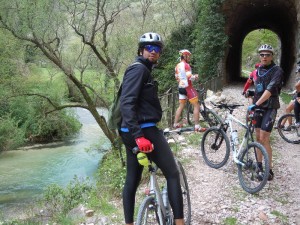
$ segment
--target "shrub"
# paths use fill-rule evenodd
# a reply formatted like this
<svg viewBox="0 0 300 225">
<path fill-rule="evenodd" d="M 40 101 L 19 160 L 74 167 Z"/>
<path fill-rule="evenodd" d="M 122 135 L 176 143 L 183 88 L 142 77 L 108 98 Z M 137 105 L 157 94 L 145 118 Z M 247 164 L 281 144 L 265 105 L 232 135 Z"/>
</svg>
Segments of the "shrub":
<svg viewBox="0 0 300 225">
<path fill-rule="evenodd" d="M 18 124 L 14 119 L 9 116 L 11 115 L 5 115 L 7 116 L 0 117 L 0 151 L 12 149 L 17 147 L 24 143 L 24 138 L 25 134 L 23 129 L 19 129 Z"/>
<path fill-rule="evenodd" d="M 56 184 L 53 184 L 47 187 L 44 193 L 41 202 L 46 205 L 47 211 L 51 214 L 53 218 L 60 218 L 68 213 L 72 209 L 81 204 L 86 203 L 92 190 L 92 186 L 89 182 L 89 180 L 79 180 L 79 178 L 75 176 L 73 180 L 68 184 L 66 188 L 64 188 Z"/>
</svg>

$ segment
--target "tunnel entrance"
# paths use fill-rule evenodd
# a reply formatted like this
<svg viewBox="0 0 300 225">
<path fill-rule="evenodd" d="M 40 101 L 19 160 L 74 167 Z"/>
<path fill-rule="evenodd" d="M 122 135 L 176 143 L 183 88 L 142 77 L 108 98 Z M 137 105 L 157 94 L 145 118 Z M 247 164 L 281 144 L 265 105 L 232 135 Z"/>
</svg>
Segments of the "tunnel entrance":
<svg viewBox="0 0 300 225">
<path fill-rule="evenodd" d="M 292 73 L 296 59 L 297 48 L 296 37 L 298 27 L 296 0 L 278 0 L 274 1 L 268 0 L 253 0 L 249 1 L 243 0 L 239 1 L 231 0 L 227 0 L 224 4 L 222 9 L 227 21 L 226 24 L 225 31 L 229 38 L 228 42 L 229 47 L 226 53 L 225 62 L 225 84 L 234 81 L 240 81 L 245 79 L 241 77 L 242 51 L 242 47 L 244 39 L 251 31 L 259 29 L 267 29 L 272 31 L 277 34 L 281 43 L 281 55 L 279 59 L 280 65 L 285 73 L 284 82 L 286 83 Z"/>
<path fill-rule="evenodd" d="M 258 52 L 257 54 L 257 50 L 258 46 L 261 46 L 261 43 L 267 43 L 272 46 L 275 50 L 275 55 L 274 53 L 273 61 L 278 65 L 280 64 L 281 48 L 281 44 L 277 35 L 273 32 L 269 30 L 265 29 L 258 29 L 260 30 L 255 30 L 247 34 L 242 44 L 242 60 L 241 64 L 242 68 L 241 75 L 242 78 L 248 78 L 250 73 L 255 69 L 255 65 L 260 62 L 260 58 Z"/>
</svg>

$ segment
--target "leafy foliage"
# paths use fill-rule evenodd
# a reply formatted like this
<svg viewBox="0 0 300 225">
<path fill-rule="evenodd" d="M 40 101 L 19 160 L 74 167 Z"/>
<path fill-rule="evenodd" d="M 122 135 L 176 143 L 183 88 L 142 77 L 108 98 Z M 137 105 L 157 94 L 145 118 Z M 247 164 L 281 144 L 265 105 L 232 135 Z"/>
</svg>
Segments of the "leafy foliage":
<svg viewBox="0 0 300 225">
<path fill-rule="evenodd" d="M 258 29 L 260 30 L 255 30 L 249 33 L 245 38 L 243 44 L 242 60 L 242 64 L 244 68 L 252 71 L 254 68 L 255 63 L 258 63 L 258 58 L 257 51 L 258 47 L 264 44 L 269 44 L 276 50 L 274 51 L 279 51 L 279 47 L 278 44 L 279 42 L 278 37 L 275 33 L 270 30 L 264 29 Z M 275 56 L 277 55 L 276 53 Z"/>
<path fill-rule="evenodd" d="M 18 122 L 8 114 L 8 115 L 1 117 L 0 118 L 0 151 L 12 149 L 19 146 L 24 143 L 24 139 L 25 133 L 24 135 L 24 130 L 20 129 L 19 130 Z"/>
<path fill-rule="evenodd" d="M 0 40 L 1 38 L 0 47 L 0 84 L 5 80 L 3 79 L 8 79 L 18 74 L 22 73 L 24 74 L 26 67 L 24 64 L 23 59 L 24 51 L 22 47 L 22 44 L 11 35 L 8 33 L 0 30 Z"/>
<path fill-rule="evenodd" d="M 99 182 L 98 188 L 100 189 L 99 192 L 101 193 L 102 190 L 108 192 L 106 193 L 111 193 L 111 195 L 117 196 L 121 196 L 121 192 L 125 181 L 126 168 L 122 166 L 122 165 L 118 159 L 119 159 L 118 153 L 116 151 L 112 151 L 110 152 L 104 156 L 101 162 L 101 166 L 97 172 L 97 179 Z"/>
<path fill-rule="evenodd" d="M 200 78 L 203 81 L 216 76 L 219 74 L 219 66 L 220 61 L 224 55 L 224 52 L 226 47 L 227 37 L 224 30 L 225 20 L 224 15 L 222 15 L 220 11 L 220 7 L 224 0 L 203 0 L 199 2 L 200 6 L 200 10 L 197 23 L 196 23 L 194 32 L 193 33 L 194 37 L 195 55 L 196 60 L 196 64 Z"/>
<path fill-rule="evenodd" d="M 61 92 L 63 89 L 58 83 L 49 81 L 46 75 L 42 80 L 40 75 L 39 78 L 39 85 L 36 85 L 37 81 L 33 75 L 29 77 L 17 75 L 15 75 L 13 79 L 7 79 L 0 84 L 1 89 L 0 90 L 1 97 L 0 106 L 0 117 L 2 130 L 1 133 L 0 150 L 8 150 L 22 145 L 26 139 L 34 141 L 50 141 L 54 139 L 61 139 L 78 132 L 81 126 L 77 120 L 72 110 L 66 110 L 56 111 L 47 115 L 46 113 L 54 108 L 43 98 L 35 96 L 26 96 L 21 93 L 39 93 L 52 98 L 52 101 L 57 102 L 64 101 L 64 97 Z"/>
<path fill-rule="evenodd" d="M 154 76 L 159 80 L 159 90 L 163 92 L 172 87 L 177 85 L 174 74 L 176 74 L 174 70 L 177 63 L 179 63 L 179 50 L 184 49 L 189 49 L 191 52 L 193 48 L 193 40 L 192 33 L 194 26 L 193 24 L 189 25 L 186 25 L 179 28 L 178 30 L 173 32 L 170 37 L 166 43 L 163 53 L 159 62 L 158 68 L 153 72 Z M 191 65 L 194 63 L 192 61 Z"/>
<path fill-rule="evenodd" d="M 68 184 L 66 188 L 63 188 L 56 184 L 53 184 L 47 187 L 43 195 L 42 201 L 45 205 L 54 218 L 56 217 L 58 218 L 62 215 L 66 214 L 72 209 L 82 203 L 87 202 L 90 193 L 92 189 L 92 185 L 89 182 L 89 180 L 81 180 L 77 177 L 73 177 L 75 178 Z"/>
<path fill-rule="evenodd" d="M 177 85 L 174 76 L 174 69 L 178 61 L 175 61 L 179 58 L 178 51 L 181 49 L 188 49 L 193 53 L 192 58 L 191 65 L 194 73 L 199 73 L 199 82 L 203 82 L 218 75 L 218 65 L 224 54 L 225 46 L 226 48 L 227 37 L 225 34 L 224 27 L 225 21 L 224 17 L 220 12 L 220 7 L 223 0 L 205 0 L 201 1 L 199 0 L 196 8 L 199 9 L 197 21 L 194 21 L 189 24 L 184 24 L 176 30 L 172 32 L 167 42 L 159 65 L 164 65 L 158 67 L 158 69 L 155 73 L 159 77 L 160 83 L 159 91 L 165 91 L 171 87 Z"/>
</svg>

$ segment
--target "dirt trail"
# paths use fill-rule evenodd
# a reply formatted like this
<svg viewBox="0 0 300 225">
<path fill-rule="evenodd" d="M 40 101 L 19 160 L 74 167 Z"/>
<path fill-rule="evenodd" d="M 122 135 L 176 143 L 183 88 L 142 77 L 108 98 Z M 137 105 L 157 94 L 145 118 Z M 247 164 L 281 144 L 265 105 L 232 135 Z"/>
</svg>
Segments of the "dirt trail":
<svg viewBox="0 0 300 225">
<path fill-rule="evenodd" d="M 275 176 L 274 180 L 267 183 L 264 189 L 257 194 L 253 195 L 249 194 L 242 189 L 238 182 L 237 172 L 237 168 L 232 162 L 218 170 L 208 167 L 203 160 L 199 149 L 186 148 L 184 155 L 191 161 L 184 165 L 188 178 L 189 185 L 191 193 L 192 209 L 192 225 L 213 224 L 252 224 L 256 225 L 263 224 L 273 225 L 280 224 L 289 224 L 300 225 L 300 145 L 294 145 L 286 143 L 278 134 L 275 129 L 272 134 L 273 158 L 273 168 Z M 241 116 L 245 115 L 248 102 L 241 94 L 242 90 L 242 85 L 231 85 L 223 89 L 222 94 L 226 96 L 226 99 L 233 103 L 241 103 L 246 106 L 233 115 Z M 277 116 L 278 117 L 283 114 L 286 105 L 282 104 Z"/>
</svg>

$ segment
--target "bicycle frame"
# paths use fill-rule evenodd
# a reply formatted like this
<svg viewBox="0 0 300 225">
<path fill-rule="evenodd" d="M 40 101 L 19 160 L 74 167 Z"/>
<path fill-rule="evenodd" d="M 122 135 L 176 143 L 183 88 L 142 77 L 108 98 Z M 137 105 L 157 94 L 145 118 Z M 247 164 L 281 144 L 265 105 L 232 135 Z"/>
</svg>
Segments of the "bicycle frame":
<svg viewBox="0 0 300 225">
<path fill-rule="evenodd" d="M 150 191 L 148 195 L 150 196 L 151 195 L 155 196 L 157 206 L 159 215 L 159 220 L 160 224 L 164 224 L 167 222 L 163 220 L 166 219 L 168 215 L 168 212 L 166 211 L 170 211 L 170 205 L 168 204 L 167 210 L 165 207 L 163 201 L 162 196 L 158 183 L 157 179 L 156 172 L 158 169 L 158 167 L 157 166 L 153 166 L 151 162 L 148 169 L 149 169 L 150 174 Z"/>
<path fill-rule="evenodd" d="M 232 149 L 233 153 L 233 159 L 235 163 L 242 166 L 243 167 L 246 165 L 243 163 L 238 159 L 241 152 L 244 146 L 247 146 L 249 142 L 249 137 L 250 137 L 252 142 L 254 141 L 252 132 L 250 132 L 250 128 L 248 127 L 251 126 L 253 126 L 251 124 L 252 120 L 249 124 L 249 126 L 248 125 L 242 122 L 238 119 L 236 118 L 232 115 L 233 111 L 233 109 L 226 109 L 230 111 L 228 112 L 227 110 L 224 122 L 221 124 L 221 128 L 223 128 L 223 129 L 226 133 L 229 127 L 230 138 L 229 141 L 230 141 L 230 145 Z M 239 147 L 238 150 L 234 144 L 234 140 L 232 138 L 232 132 L 234 131 L 233 127 L 233 123 L 237 124 L 241 127 L 242 127 L 247 130 L 246 131 L 244 135 L 243 139 L 241 143 L 239 141 Z M 256 154 L 255 155 L 257 158 Z"/>
</svg>

